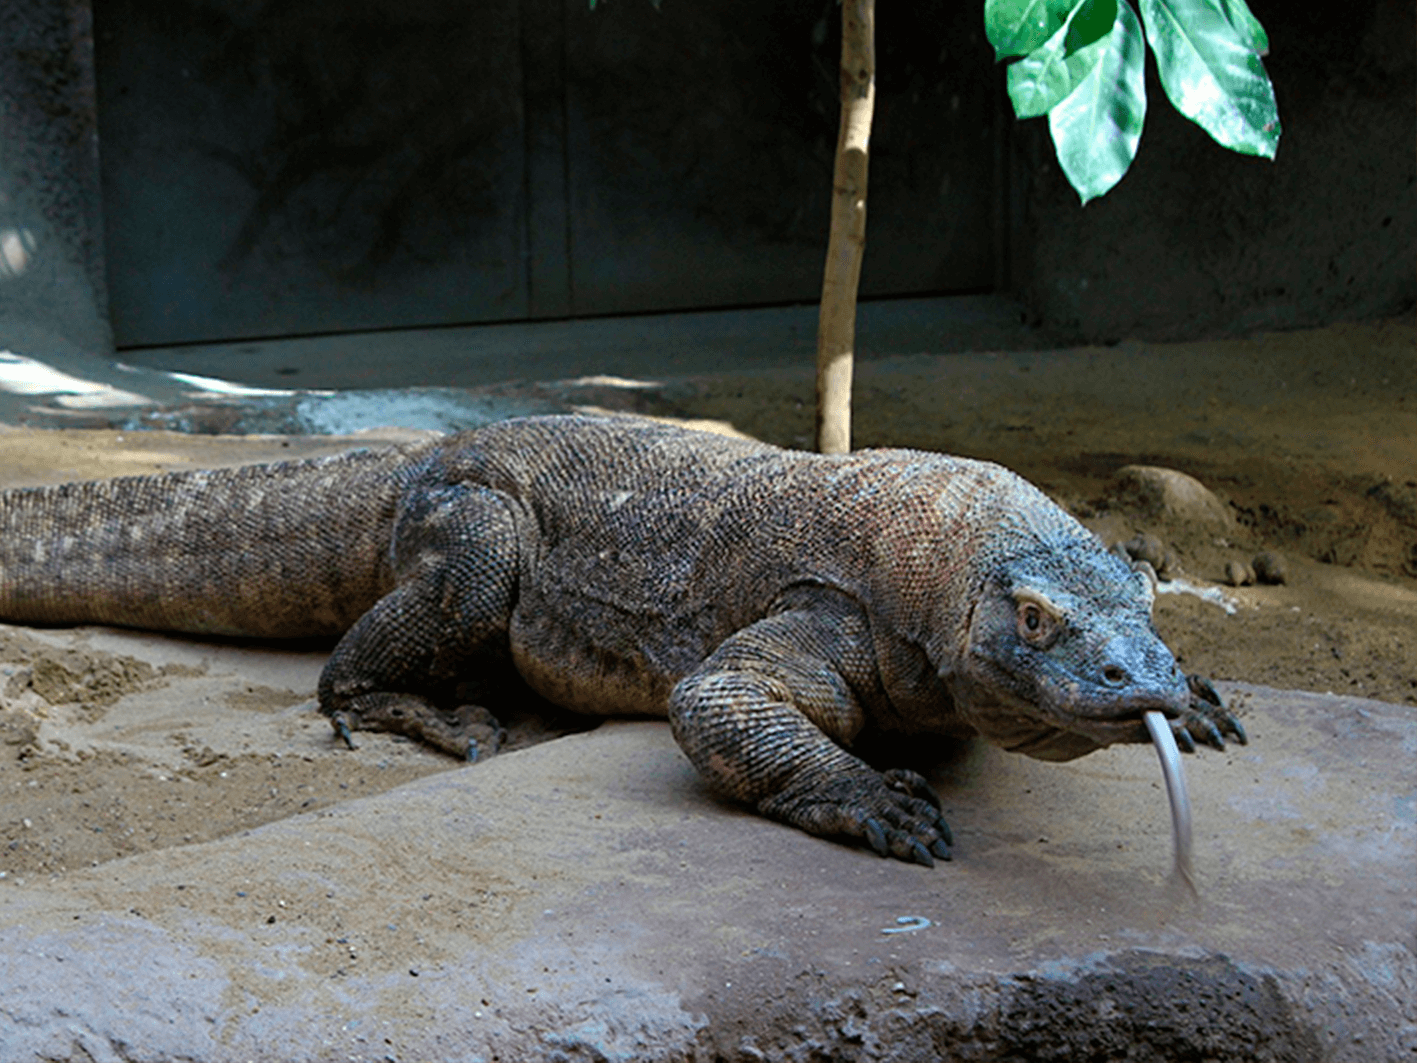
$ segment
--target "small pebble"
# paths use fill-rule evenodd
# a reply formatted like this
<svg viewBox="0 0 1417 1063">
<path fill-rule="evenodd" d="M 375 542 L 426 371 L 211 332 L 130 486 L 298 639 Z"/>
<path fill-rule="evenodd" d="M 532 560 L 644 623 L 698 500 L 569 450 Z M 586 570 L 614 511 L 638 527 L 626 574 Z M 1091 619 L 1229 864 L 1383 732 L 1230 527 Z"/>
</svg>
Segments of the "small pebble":
<svg viewBox="0 0 1417 1063">
<path fill-rule="evenodd" d="M 1157 536 L 1149 533 L 1142 533 L 1123 543 L 1123 547 L 1134 560 L 1146 560 L 1155 568 L 1159 568 L 1165 556 L 1165 546 Z"/>
<path fill-rule="evenodd" d="M 1157 577 L 1168 581 L 1177 569 L 1175 554 L 1168 549 L 1159 537 L 1149 533 L 1142 533 L 1122 544 L 1122 548 L 1133 561 L 1146 562 L 1151 566 Z"/>
<path fill-rule="evenodd" d="M 1252 563 L 1255 576 L 1260 583 L 1275 585 L 1287 583 L 1287 567 L 1283 559 L 1278 554 L 1266 551 L 1255 556 Z"/>
<path fill-rule="evenodd" d="M 1254 569 L 1245 561 L 1231 560 L 1225 564 L 1225 574 L 1226 582 L 1232 586 L 1247 586 L 1253 584 L 1256 578 Z"/>
</svg>

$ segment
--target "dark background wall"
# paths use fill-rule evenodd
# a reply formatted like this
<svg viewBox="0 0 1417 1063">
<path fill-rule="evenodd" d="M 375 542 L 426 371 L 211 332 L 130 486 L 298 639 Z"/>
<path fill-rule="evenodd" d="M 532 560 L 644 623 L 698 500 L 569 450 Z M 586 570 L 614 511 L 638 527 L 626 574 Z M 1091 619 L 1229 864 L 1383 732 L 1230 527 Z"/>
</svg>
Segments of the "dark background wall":
<svg viewBox="0 0 1417 1063">
<path fill-rule="evenodd" d="M 833 0 L 671 0 L 657 11 L 645 0 L 616 0 L 591 11 L 584 0 L 525 0 L 521 4 L 479 5 L 457 0 L 374 0 L 350 5 L 307 0 L 254 5 L 248 0 L 95 0 L 108 256 L 125 267 L 113 273 L 113 319 L 120 346 L 369 328 L 812 300 L 820 283 L 835 142 L 839 11 Z M 938 1 L 903 8 L 880 33 L 882 105 L 874 141 L 871 250 L 862 285 L 868 295 L 980 290 L 995 284 L 999 175 L 997 78 L 975 11 Z"/>
<path fill-rule="evenodd" d="M 109 321 L 119 347 L 414 326 L 813 301 L 825 246 L 836 109 L 839 7 L 827 0 L 602 0 L 528 0 L 493 6 L 454 0 L 92 0 L 93 50 L 87 0 L 5 0 L 0 17 L 7 48 L 0 58 L 0 222 L 31 241 L 24 273 L 0 276 L 0 345 L 109 347 Z M 878 10 L 878 91 L 864 296 L 1015 292 L 1031 320 L 1060 341 L 1238 333 L 1410 311 L 1414 301 L 1417 10 L 1411 0 L 1359 0 L 1340 6 L 1258 0 L 1285 132 L 1275 164 L 1228 154 L 1174 112 L 1151 76 L 1147 125 L 1135 168 L 1108 196 L 1081 209 L 1054 162 L 1044 122 L 1014 123 L 974 4 L 928 0 Z"/>
<path fill-rule="evenodd" d="M 1117 188 L 1081 209 L 1053 159 L 1043 120 L 1018 130 L 1020 167 L 1029 177 L 1015 279 L 1034 317 L 1064 334 L 1099 341 L 1131 336 L 1159 338 L 1290 328 L 1345 319 L 1385 316 L 1412 309 L 1417 282 L 1417 30 L 1417 7 L 1409 0 L 1358 0 L 1342 4 L 1251 0 L 1252 9 L 1269 31 L 1271 51 L 1265 62 L 1274 84 L 1284 130 L 1277 157 L 1273 163 L 1224 151 L 1170 106 L 1148 61 L 1148 113 L 1138 159 Z"/>
<path fill-rule="evenodd" d="M 113 345 L 106 307 L 92 37 L 88 0 L 3 0 L 0 4 L 0 349 L 76 352 L 108 350 Z"/>
</svg>

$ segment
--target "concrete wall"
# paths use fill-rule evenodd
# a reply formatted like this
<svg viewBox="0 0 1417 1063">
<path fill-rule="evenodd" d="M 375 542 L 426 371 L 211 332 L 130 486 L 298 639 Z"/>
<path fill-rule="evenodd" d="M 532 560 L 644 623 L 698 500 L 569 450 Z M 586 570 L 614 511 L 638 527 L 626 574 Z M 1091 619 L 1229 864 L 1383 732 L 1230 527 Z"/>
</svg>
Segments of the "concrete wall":
<svg viewBox="0 0 1417 1063">
<path fill-rule="evenodd" d="M 657 14 L 644 0 L 611 0 L 590 13 L 584 0 L 567 0 L 566 94 L 575 306 L 594 313 L 815 300 L 820 294 L 838 124 L 840 8 L 833 0 L 666 0 Z M 864 296 L 986 290 L 996 281 L 997 149 L 1002 140 L 996 81 L 978 12 L 953 0 L 923 0 L 882 10 L 877 23 L 878 105 L 872 132 L 867 246 L 861 281 Z"/>
<path fill-rule="evenodd" d="M 5 0 L 0 5 L 0 193 L 0 349 L 104 352 L 112 349 L 105 288 L 91 25 L 88 0 Z"/>
<path fill-rule="evenodd" d="M 303 0 L 258 9 L 235 0 L 97 0 L 97 93 L 87 0 L 4 0 L 0 23 L 0 344 L 33 352 L 119 346 L 813 300 L 824 250 L 835 111 L 838 6 L 787 0 L 666 0 L 659 10 L 642 1 L 529 0 L 483 9 L 450 0 L 381 0 L 353 7 Z M 1147 126 L 1135 168 L 1109 195 L 1082 209 L 1059 173 L 1043 121 L 1015 124 L 1001 108 L 1002 71 L 992 65 L 975 7 L 934 0 L 881 13 L 868 244 L 864 296 L 1014 290 L 1053 338 L 1099 341 L 1243 332 L 1401 313 L 1414 306 L 1416 49 L 1413 0 L 1359 0 L 1337 7 L 1255 0 L 1272 38 L 1269 61 L 1286 130 L 1277 163 L 1234 156 L 1175 114 L 1152 76 Z M 104 135 L 101 196 L 95 127 Z"/>
<path fill-rule="evenodd" d="M 1276 162 L 1248 158 L 1223 150 L 1171 107 L 1148 61 L 1148 113 L 1138 158 L 1129 174 L 1108 195 L 1081 208 L 1055 162 L 1044 119 L 1027 123 L 1018 132 L 1018 159 L 1027 179 L 1015 280 L 1035 319 L 1064 336 L 1096 342 L 1128 337 L 1169 338 L 1279 329 L 1410 312 L 1417 289 L 1414 249 L 1417 245 L 1417 75 L 1417 7 L 1409 0 L 1352 0 L 1341 5 L 1253 0 L 1252 9 L 1268 29 L 1272 50 L 1265 63 L 1274 83 L 1284 130 Z"/>
<path fill-rule="evenodd" d="M 113 276 L 113 318 L 120 345 L 814 300 L 824 259 L 837 120 L 839 7 L 831 0 L 671 0 L 657 9 L 645 0 L 616 0 L 591 10 L 585 0 L 529 0 L 503 5 L 470 5 L 460 0 L 378 0 L 354 6 L 311 0 L 260 6 L 240 0 L 101 0 L 95 5 L 105 201 Z M 997 79 L 976 13 L 948 0 L 931 0 L 897 11 L 879 34 L 882 97 L 873 142 L 872 222 L 862 291 L 891 295 L 989 288 L 996 279 Z"/>
<path fill-rule="evenodd" d="M 98 0 L 94 3 L 105 202 L 114 326 L 119 346 L 525 317 L 527 310 L 522 264 L 522 82 L 516 5 L 394 0 L 352 5 L 306 0 L 273 5 L 234 0 Z"/>
</svg>

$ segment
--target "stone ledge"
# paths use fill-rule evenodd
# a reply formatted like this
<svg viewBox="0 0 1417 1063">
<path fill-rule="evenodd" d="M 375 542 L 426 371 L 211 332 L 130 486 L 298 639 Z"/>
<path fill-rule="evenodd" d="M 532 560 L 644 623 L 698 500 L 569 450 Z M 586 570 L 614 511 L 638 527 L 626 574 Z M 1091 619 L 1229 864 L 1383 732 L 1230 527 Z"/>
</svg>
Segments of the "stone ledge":
<svg viewBox="0 0 1417 1063">
<path fill-rule="evenodd" d="M 1232 686 L 1253 740 L 1250 747 L 1189 758 L 1202 901 L 1185 902 L 1168 893 L 1169 835 L 1154 754 L 1145 746 L 1112 749 L 1063 765 L 1042 764 L 980 746 L 943 768 L 939 782 L 958 837 L 956 861 L 929 871 L 807 836 L 720 803 L 704 790 L 660 722 L 620 722 L 219 841 L 143 854 L 37 886 L 0 888 L 0 1058 L 20 1059 L 553 1060 L 1039 1059 L 1400 1060 L 1417 1053 L 1413 804 L 1411 778 L 1417 723 L 1411 710 L 1372 701 Z"/>
</svg>

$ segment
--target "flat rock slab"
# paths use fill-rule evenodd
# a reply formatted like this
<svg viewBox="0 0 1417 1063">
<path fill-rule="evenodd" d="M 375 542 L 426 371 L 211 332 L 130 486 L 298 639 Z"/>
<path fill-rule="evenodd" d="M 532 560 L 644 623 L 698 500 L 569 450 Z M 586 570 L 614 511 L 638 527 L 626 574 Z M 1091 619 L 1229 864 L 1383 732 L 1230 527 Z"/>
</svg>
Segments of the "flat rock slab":
<svg viewBox="0 0 1417 1063">
<path fill-rule="evenodd" d="M 1200 901 L 1170 886 L 1168 813 L 1153 750 L 1140 746 L 1108 750 L 1059 766 L 975 746 L 941 769 L 938 780 L 958 841 L 955 861 L 929 871 L 807 836 L 721 803 L 704 789 L 661 722 L 619 722 L 209 843 L 149 852 L 37 884 L 0 883 L 0 1060 L 610 1060 L 1003 1059 L 1412 1060 L 1417 1053 L 1417 829 L 1413 779 L 1417 724 L 1411 709 L 1370 701 L 1230 685 L 1253 739 L 1250 747 L 1189 757 Z"/>
</svg>

